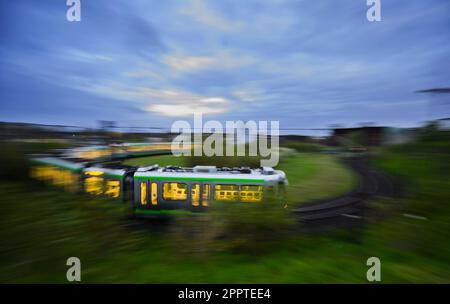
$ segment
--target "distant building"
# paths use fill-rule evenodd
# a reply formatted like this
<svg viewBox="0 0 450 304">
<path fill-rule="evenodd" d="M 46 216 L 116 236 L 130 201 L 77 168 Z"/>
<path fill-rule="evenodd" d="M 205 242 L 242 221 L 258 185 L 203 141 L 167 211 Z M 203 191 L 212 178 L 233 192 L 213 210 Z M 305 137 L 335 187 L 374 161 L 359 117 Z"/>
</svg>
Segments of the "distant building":
<svg viewBox="0 0 450 304">
<path fill-rule="evenodd" d="M 383 142 L 386 144 L 404 144 L 412 141 L 417 138 L 417 129 L 413 128 L 397 128 L 389 127 L 391 128 L 387 128 L 385 132 L 384 131 Z"/>
<path fill-rule="evenodd" d="M 329 144 L 334 145 L 348 145 L 352 146 L 356 145 L 369 146 L 378 146 L 383 144 L 383 135 L 387 128 L 386 127 L 372 126 L 365 126 L 367 127 L 349 128 L 338 128 L 334 129 L 331 137 L 328 142 Z"/>
</svg>

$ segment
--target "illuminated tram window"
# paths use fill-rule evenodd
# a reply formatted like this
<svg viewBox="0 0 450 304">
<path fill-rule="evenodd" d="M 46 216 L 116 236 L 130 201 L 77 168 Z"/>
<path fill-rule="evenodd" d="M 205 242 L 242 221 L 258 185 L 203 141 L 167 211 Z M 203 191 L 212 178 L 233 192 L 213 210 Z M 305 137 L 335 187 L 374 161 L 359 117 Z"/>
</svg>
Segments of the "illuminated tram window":
<svg viewBox="0 0 450 304">
<path fill-rule="evenodd" d="M 200 185 L 198 184 L 194 184 L 192 187 L 191 193 L 192 199 L 192 205 L 195 206 L 199 206 L 200 196 Z"/>
<path fill-rule="evenodd" d="M 248 185 L 243 185 L 242 187 L 241 185 L 240 197 L 240 201 L 243 202 L 261 202 L 262 198 L 263 191 L 263 187 L 262 186 Z"/>
<path fill-rule="evenodd" d="M 152 182 L 151 185 L 151 201 L 152 205 L 157 205 L 157 184 L 156 182 Z"/>
<path fill-rule="evenodd" d="M 56 168 L 51 166 L 33 166 L 31 169 L 31 177 L 41 181 L 49 182 L 55 185 L 64 187 L 68 190 L 75 190 L 78 178 L 78 175 L 68 170 Z"/>
<path fill-rule="evenodd" d="M 103 172 L 99 171 L 86 171 L 86 175 L 93 176 L 99 176 L 103 175 Z"/>
<path fill-rule="evenodd" d="M 105 194 L 106 194 L 114 198 L 118 198 L 120 195 L 120 181 L 114 180 L 107 180 L 106 183 L 106 187 Z"/>
<path fill-rule="evenodd" d="M 43 181 L 47 181 L 46 180 L 49 175 L 50 169 L 49 167 L 41 166 L 36 166 L 32 168 L 32 172 L 31 174 L 33 178 Z"/>
<path fill-rule="evenodd" d="M 208 184 L 204 184 L 203 186 L 202 201 L 202 205 L 204 206 L 208 206 L 210 194 L 210 185 Z"/>
<path fill-rule="evenodd" d="M 216 200 L 227 201 L 237 201 L 239 198 L 239 186 L 237 185 L 216 185 L 215 188 L 215 198 Z"/>
<path fill-rule="evenodd" d="M 187 198 L 187 186 L 188 185 L 180 183 L 173 182 L 169 183 L 163 183 L 163 199 L 166 200 L 175 200 L 173 201 L 182 200 L 186 200 Z"/>
<path fill-rule="evenodd" d="M 103 176 L 103 172 L 99 171 L 86 171 L 85 174 L 86 175 L 85 182 L 85 190 L 86 192 L 91 194 L 98 195 L 103 194 L 104 189 L 103 188 L 103 183 L 104 181 Z"/>
<path fill-rule="evenodd" d="M 93 194 L 98 195 L 103 193 L 103 178 L 95 177 L 90 177 L 85 179 L 85 192 Z"/>
<path fill-rule="evenodd" d="M 51 179 L 52 184 L 56 186 L 63 186 L 63 171 L 58 169 L 59 168 L 53 168 Z"/>
<path fill-rule="evenodd" d="M 147 183 L 145 182 L 141 182 L 140 187 L 140 199 L 141 205 L 146 205 L 147 203 Z"/>
</svg>

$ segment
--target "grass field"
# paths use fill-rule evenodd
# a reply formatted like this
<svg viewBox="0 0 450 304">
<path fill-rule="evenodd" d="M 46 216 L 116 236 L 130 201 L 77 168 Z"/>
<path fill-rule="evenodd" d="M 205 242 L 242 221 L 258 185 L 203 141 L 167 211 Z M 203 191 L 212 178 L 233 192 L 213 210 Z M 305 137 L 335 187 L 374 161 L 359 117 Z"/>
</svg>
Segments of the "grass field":
<svg viewBox="0 0 450 304">
<path fill-rule="evenodd" d="M 288 203 L 302 203 L 313 200 L 332 198 L 346 193 L 350 191 L 356 186 L 357 178 L 350 170 L 340 163 L 336 156 L 324 154 L 306 153 L 299 153 L 281 160 L 280 164 L 275 168 L 282 170 L 287 174 L 289 182 L 288 193 Z"/>
<path fill-rule="evenodd" d="M 132 158 L 125 161 L 124 164 L 136 166 L 148 166 L 152 165 L 157 164 L 160 166 L 166 166 L 170 165 L 177 166 L 186 166 L 186 161 L 185 157 L 175 157 L 171 155 L 159 155 L 157 156 L 151 156 L 135 158 Z"/>
<path fill-rule="evenodd" d="M 382 282 L 418 282 L 437 283 L 450 282 L 449 249 L 449 183 L 448 154 L 431 155 L 386 149 L 377 160 L 377 165 L 407 180 L 407 195 L 404 199 L 372 202 L 384 205 L 382 219 L 367 222 L 360 229 L 319 235 L 303 234 L 300 229 L 290 230 L 277 221 L 288 214 L 277 214 L 276 218 L 261 214 L 236 220 L 237 213 L 230 214 L 233 225 L 221 226 L 213 211 L 212 218 L 181 218 L 157 224 L 127 219 L 127 207 L 114 201 L 67 193 L 28 181 L 5 179 L 0 186 L 0 282 L 16 283 L 21 282 L 66 282 L 66 259 L 73 256 L 80 257 L 82 264 L 82 282 L 121 283 L 305 283 L 341 283 L 349 282 L 366 283 L 366 259 L 375 255 L 382 260 Z M 291 185 L 308 183 L 308 178 L 315 179 L 314 185 L 324 179 L 319 166 L 339 165 L 330 155 L 308 154 L 283 160 L 279 167 L 290 171 Z M 427 221 L 404 217 L 402 213 L 412 213 L 424 216 Z M 293 173 L 295 166 L 303 166 L 297 175 Z M 230 220 L 229 214 L 223 214 L 226 220 Z"/>
</svg>

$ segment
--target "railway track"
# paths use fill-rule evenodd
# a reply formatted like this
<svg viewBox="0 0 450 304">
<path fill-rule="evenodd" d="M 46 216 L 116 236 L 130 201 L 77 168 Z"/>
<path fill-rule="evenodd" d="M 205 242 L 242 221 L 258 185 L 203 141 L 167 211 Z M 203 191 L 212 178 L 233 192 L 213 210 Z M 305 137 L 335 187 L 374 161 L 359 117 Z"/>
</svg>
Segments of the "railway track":
<svg viewBox="0 0 450 304">
<path fill-rule="evenodd" d="M 354 172 L 358 175 L 358 184 L 355 189 L 345 195 L 332 199 L 320 201 L 316 201 L 303 204 L 301 207 L 290 209 L 290 211 L 297 215 L 299 222 L 307 224 L 310 227 L 318 228 L 330 226 L 334 228 L 342 224 L 351 224 L 364 218 L 368 210 L 367 201 L 373 198 L 387 198 L 398 197 L 401 193 L 400 184 L 393 178 L 377 170 L 370 166 L 370 157 L 358 157 L 346 158 L 341 161 Z M 164 155 L 170 153 L 160 153 Z"/>
<path fill-rule="evenodd" d="M 400 188 L 398 182 L 391 177 L 383 173 L 372 168 L 369 164 L 370 159 L 366 157 L 356 157 L 343 160 L 344 164 L 357 174 L 359 178 L 358 187 L 346 195 L 329 200 L 312 202 L 304 204 L 300 207 L 291 209 L 291 211 L 298 215 L 299 221 L 308 224 L 318 223 L 327 224 L 334 224 L 338 221 L 352 221 L 359 220 L 365 216 L 367 209 L 367 201 L 372 198 L 383 197 L 398 197 L 400 194 Z"/>
<path fill-rule="evenodd" d="M 349 229 L 356 231 L 363 227 L 365 223 L 364 219 L 368 217 L 370 213 L 370 209 L 367 203 L 369 199 L 378 198 L 386 198 L 397 197 L 401 195 L 401 184 L 395 179 L 379 171 L 373 169 L 370 165 L 370 159 L 366 157 L 355 157 L 342 160 L 343 163 L 358 175 L 358 184 L 356 188 L 345 195 L 332 199 L 320 201 L 316 201 L 303 204 L 298 208 L 287 209 L 296 215 L 302 231 L 309 233 L 318 233 L 332 231 L 340 228 Z M 135 220 L 128 223 L 134 227 L 140 226 L 148 228 L 151 225 L 150 231 L 166 231 L 161 222 L 138 221 Z M 354 234 L 357 238 L 358 233 Z"/>
</svg>

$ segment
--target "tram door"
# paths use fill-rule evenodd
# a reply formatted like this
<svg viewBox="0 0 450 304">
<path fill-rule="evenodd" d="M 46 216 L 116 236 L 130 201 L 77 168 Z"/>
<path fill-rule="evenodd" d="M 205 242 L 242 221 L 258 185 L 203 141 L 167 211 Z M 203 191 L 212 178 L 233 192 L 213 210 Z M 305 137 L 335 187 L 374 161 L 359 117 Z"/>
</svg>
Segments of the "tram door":
<svg viewBox="0 0 450 304">
<path fill-rule="evenodd" d="M 140 196 L 140 205 L 145 206 L 150 205 L 155 207 L 158 203 L 158 183 L 159 182 L 150 180 L 148 181 L 142 181 L 141 180 L 139 188 L 140 192 L 139 198 Z"/>
<path fill-rule="evenodd" d="M 195 183 L 195 182 L 191 184 L 191 198 L 192 206 L 196 207 L 200 205 L 201 195 L 201 184 L 199 183 Z"/>
<path fill-rule="evenodd" d="M 191 200 L 192 206 L 196 207 L 201 206 L 205 207 L 209 205 L 210 197 L 210 193 L 211 185 L 208 183 L 194 182 L 190 185 L 191 189 Z"/>
<path fill-rule="evenodd" d="M 149 183 L 150 193 L 150 201 L 151 205 L 155 205 L 154 206 L 158 204 L 158 185 L 157 181 L 151 181 L 150 179 Z"/>
<path fill-rule="evenodd" d="M 201 205 L 205 207 L 209 205 L 211 197 L 211 184 L 209 183 L 201 183 Z"/>
</svg>

